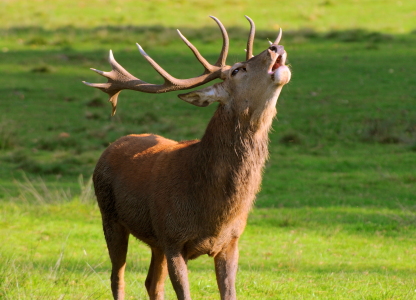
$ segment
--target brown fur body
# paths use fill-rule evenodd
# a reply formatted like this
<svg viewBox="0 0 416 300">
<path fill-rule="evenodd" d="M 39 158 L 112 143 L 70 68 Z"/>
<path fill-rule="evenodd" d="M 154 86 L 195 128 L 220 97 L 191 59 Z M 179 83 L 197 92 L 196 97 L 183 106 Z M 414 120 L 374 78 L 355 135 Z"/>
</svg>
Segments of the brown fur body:
<svg viewBox="0 0 416 300">
<path fill-rule="evenodd" d="M 182 251 L 186 258 L 192 259 L 204 254 L 214 256 L 233 239 L 238 238 L 245 227 L 247 216 L 253 202 L 261 181 L 261 172 L 267 156 L 267 136 L 268 128 L 262 128 L 263 132 L 254 132 L 252 128 L 246 126 L 234 115 L 226 111 L 226 107 L 219 107 L 204 136 L 201 141 L 188 141 L 179 143 L 159 136 L 149 134 L 124 136 L 108 147 L 101 157 L 94 173 L 94 184 L 104 223 L 115 222 L 125 227 L 132 235 L 153 247 L 164 251 L 170 247 L 176 247 Z M 217 130 L 217 123 L 221 124 L 221 131 Z"/>
</svg>

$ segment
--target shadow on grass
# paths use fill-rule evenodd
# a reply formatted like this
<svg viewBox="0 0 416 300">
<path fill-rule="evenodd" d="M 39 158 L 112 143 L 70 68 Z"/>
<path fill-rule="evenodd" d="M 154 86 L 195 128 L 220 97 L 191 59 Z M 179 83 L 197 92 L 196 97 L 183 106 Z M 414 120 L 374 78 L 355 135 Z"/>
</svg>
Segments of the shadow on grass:
<svg viewBox="0 0 416 300">
<path fill-rule="evenodd" d="M 155 45 L 167 45 L 178 39 L 176 28 L 160 26 L 103 26 L 91 28 L 80 28 L 72 26 L 60 27 L 56 29 L 47 29 L 40 26 L 38 27 L 30 26 L 32 27 L 13 27 L 6 29 L 0 29 L 0 36 L 5 38 L 20 37 L 25 37 L 19 41 L 27 46 L 54 46 L 67 48 L 72 46 L 73 42 L 89 42 L 93 41 L 97 44 L 106 44 L 111 43 L 114 45 L 128 43 L 134 43 L 140 39 L 142 46 Z M 357 42 L 364 42 L 367 49 L 377 49 L 379 43 L 387 42 L 393 40 L 394 36 L 378 32 L 370 31 L 360 28 L 345 30 L 334 30 L 322 33 L 311 29 L 306 28 L 294 31 L 285 30 L 284 37 L 294 41 L 298 43 L 302 43 L 312 39 L 322 39 L 348 43 Z M 212 26 L 195 29 L 196 28 L 180 28 L 182 33 L 190 39 L 205 43 L 211 43 L 219 40 L 220 33 L 217 27 Z M 245 39 L 248 33 L 248 28 L 244 27 L 228 27 L 227 29 L 230 39 L 240 40 Z M 256 30 L 256 39 L 263 40 L 269 39 L 274 40 L 278 30 Z"/>
</svg>

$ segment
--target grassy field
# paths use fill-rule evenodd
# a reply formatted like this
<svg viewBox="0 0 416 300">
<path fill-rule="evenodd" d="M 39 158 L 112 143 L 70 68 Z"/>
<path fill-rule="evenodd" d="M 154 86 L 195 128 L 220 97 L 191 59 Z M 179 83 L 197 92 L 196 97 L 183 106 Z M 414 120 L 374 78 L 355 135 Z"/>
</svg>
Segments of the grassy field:
<svg viewBox="0 0 416 300">
<path fill-rule="evenodd" d="M 89 179 L 98 157 L 109 143 L 126 134 L 152 132 L 177 140 L 200 138 L 215 107 L 199 108 L 183 103 L 175 94 L 153 95 L 125 91 L 121 93 L 116 117 L 111 118 L 106 96 L 97 90 L 84 86 L 80 81 L 99 82 L 103 79 L 90 71 L 90 67 L 108 71 L 107 50 L 112 49 L 117 60 L 137 77 L 150 82 L 161 82 L 159 75 L 148 66 L 137 50 L 134 42 L 139 42 L 150 55 L 177 78 L 197 76 L 202 70 L 192 54 L 175 34 L 178 27 L 198 48 L 209 61 L 215 61 L 221 46 L 220 35 L 208 15 L 218 16 L 229 30 L 231 45 L 228 64 L 243 60 L 248 25 L 244 13 L 253 18 L 257 26 L 255 54 L 268 46 L 267 39 L 274 39 L 280 26 L 284 27 L 283 44 L 288 53 L 293 76 L 279 98 L 278 115 L 270 135 L 270 154 L 261 191 L 240 246 L 240 266 L 237 283 L 238 299 L 416 299 L 416 78 L 415 74 L 416 48 L 416 4 L 412 1 L 292 1 L 290 5 L 274 4 L 264 1 L 226 1 L 219 4 L 194 1 L 115 1 L 109 0 L 79 1 L 5 1 L 0 2 L 0 209 L 0 299 L 110 299 L 110 265 L 101 228 L 99 212 L 94 200 Z M 146 299 L 144 281 L 150 258 L 149 250 L 141 242 L 131 241 L 127 269 L 127 299 Z M 211 259 L 204 257 L 190 263 L 191 293 L 195 299 L 219 299 Z M 167 299 L 175 299 L 173 289 L 167 284 Z"/>
</svg>

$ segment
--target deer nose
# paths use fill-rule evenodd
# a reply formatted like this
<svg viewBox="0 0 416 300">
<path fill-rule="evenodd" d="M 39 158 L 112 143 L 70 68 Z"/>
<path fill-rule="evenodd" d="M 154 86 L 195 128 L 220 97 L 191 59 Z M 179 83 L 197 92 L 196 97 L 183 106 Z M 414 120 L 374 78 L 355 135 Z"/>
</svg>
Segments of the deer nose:
<svg viewBox="0 0 416 300">
<path fill-rule="evenodd" d="M 281 45 L 274 45 L 274 44 L 270 46 L 269 49 L 274 52 L 280 55 L 283 55 L 285 52 L 284 47 Z"/>
</svg>

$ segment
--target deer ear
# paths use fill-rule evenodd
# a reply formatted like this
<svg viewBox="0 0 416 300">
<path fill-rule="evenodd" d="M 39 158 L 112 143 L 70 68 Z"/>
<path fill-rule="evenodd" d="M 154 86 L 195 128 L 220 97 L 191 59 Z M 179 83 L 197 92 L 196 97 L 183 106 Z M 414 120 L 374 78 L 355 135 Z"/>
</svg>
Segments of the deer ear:
<svg viewBox="0 0 416 300">
<path fill-rule="evenodd" d="M 224 104 L 228 101 L 229 95 L 227 91 L 223 87 L 222 83 L 218 83 L 211 86 L 184 94 L 179 94 L 178 97 L 183 100 L 187 102 L 200 107 L 204 107 L 209 105 L 214 102 L 220 102 Z"/>
</svg>

